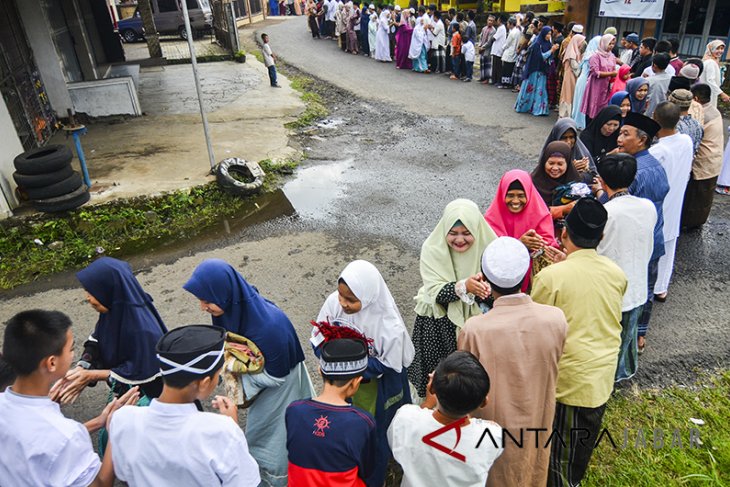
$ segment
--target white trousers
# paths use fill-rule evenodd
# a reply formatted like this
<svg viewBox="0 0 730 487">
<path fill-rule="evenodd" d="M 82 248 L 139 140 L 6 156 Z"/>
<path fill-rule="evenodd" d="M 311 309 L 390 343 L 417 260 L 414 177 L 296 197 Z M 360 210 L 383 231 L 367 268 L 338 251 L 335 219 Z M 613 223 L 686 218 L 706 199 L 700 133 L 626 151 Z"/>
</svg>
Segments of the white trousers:
<svg viewBox="0 0 730 487">
<path fill-rule="evenodd" d="M 667 292 L 673 271 L 676 249 L 677 238 L 665 242 L 665 254 L 659 259 L 658 266 L 658 274 L 654 289 L 654 294 L 662 294 Z"/>
</svg>

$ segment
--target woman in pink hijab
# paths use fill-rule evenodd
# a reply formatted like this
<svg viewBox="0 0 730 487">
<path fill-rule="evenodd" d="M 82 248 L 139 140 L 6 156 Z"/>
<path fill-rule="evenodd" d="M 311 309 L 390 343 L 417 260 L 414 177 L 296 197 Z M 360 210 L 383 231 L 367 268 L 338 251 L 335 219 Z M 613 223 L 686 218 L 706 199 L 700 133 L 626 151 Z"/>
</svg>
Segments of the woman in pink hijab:
<svg viewBox="0 0 730 487">
<path fill-rule="evenodd" d="M 498 236 L 509 236 L 520 240 L 528 249 L 532 256 L 545 251 L 547 247 L 559 248 L 554 232 L 553 220 L 549 210 L 533 183 L 531 176 L 523 170 L 509 170 L 501 179 L 494 199 L 485 214 L 486 221 Z M 530 283 L 530 272 L 527 273 L 521 290 L 526 291 Z"/>
<path fill-rule="evenodd" d="M 616 59 L 611 51 L 615 45 L 615 36 L 609 34 L 605 34 L 600 38 L 598 50 L 590 59 L 589 64 L 589 72 L 587 84 L 581 107 L 581 112 L 585 114 L 588 122 L 597 116 L 601 109 L 608 105 L 611 79 L 617 76 L 616 63 Z"/>
<path fill-rule="evenodd" d="M 565 50 L 562 61 L 563 63 L 563 81 L 560 95 L 559 110 L 559 118 L 570 117 L 572 112 L 572 108 L 577 79 L 580 72 L 580 68 L 583 50 L 585 49 L 585 36 L 579 34 L 575 34 Z"/>
</svg>

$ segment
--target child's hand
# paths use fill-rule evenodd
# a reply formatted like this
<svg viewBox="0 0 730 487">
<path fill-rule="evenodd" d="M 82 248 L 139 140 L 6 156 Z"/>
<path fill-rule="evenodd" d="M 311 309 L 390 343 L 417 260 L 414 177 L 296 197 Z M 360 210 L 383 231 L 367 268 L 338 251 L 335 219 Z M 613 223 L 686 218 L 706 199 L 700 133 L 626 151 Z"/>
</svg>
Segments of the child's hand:
<svg viewBox="0 0 730 487">
<path fill-rule="evenodd" d="M 238 422 L 237 413 L 237 407 L 229 397 L 217 395 L 212 402 L 212 406 L 216 409 L 218 409 L 221 414 L 231 417 L 236 423 Z"/>
</svg>

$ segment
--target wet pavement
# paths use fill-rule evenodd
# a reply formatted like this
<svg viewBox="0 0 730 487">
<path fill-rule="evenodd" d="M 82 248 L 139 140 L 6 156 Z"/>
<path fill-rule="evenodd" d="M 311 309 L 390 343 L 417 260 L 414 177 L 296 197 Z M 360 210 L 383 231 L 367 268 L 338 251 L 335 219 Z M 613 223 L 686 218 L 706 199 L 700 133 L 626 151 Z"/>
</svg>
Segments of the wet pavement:
<svg viewBox="0 0 730 487">
<path fill-rule="evenodd" d="M 294 140 L 307 154 L 296 174 L 284 184 L 283 190 L 260 201 L 268 213 L 255 212 L 256 218 L 280 217 L 252 225 L 243 215 L 237 220 L 227 220 L 192 240 L 129 258 L 147 292 L 151 294 L 161 315 L 169 327 L 210 321 L 198 308 L 197 301 L 180 287 L 204 258 L 217 257 L 229 261 L 268 298 L 280 305 L 294 322 L 307 357 L 307 365 L 315 379 L 317 365 L 308 343 L 310 320 L 315 318 L 326 296 L 335 290 L 338 273 L 354 258 L 370 259 L 382 271 L 409 328 L 415 319 L 413 298 L 421 284 L 418 262 L 420 246 L 438 220 L 445 205 L 454 198 L 472 198 L 484 211 L 491 201 L 499 179 L 506 170 L 516 167 L 531 170 L 550 126 L 530 129 L 540 136 L 517 152 L 503 142 L 504 129 L 465 121 L 461 115 L 443 116 L 439 100 L 427 99 L 411 104 L 411 111 L 387 100 L 364 99 L 334 85 L 320 83 L 316 88 L 330 108 L 331 118 Z M 717 197 L 709 223 L 699 232 L 681 235 L 678 247 L 676 271 L 668 302 L 656 304 L 646 352 L 641 358 L 639 374 L 631 383 L 643 387 L 660 387 L 670 383 L 689 383 L 699 372 L 730 364 L 730 330 L 726 324 L 730 305 L 725 297 L 728 286 L 727 252 L 730 242 L 730 198 Z M 64 310 L 74 320 L 76 336 L 83 337 L 92 330 L 96 317 L 83 299 L 83 292 L 70 272 L 6 293 L 0 316 L 2 322 L 20 310 L 39 306 Z M 88 419 L 106 400 L 106 389 L 99 387 L 84 393 L 78 404 L 64 409 L 75 418 Z M 404 93 L 410 88 L 408 76 L 394 80 L 393 91 Z M 343 70 L 351 69 L 349 63 L 359 63 L 365 60 L 344 55 Z M 534 118 L 524 115 L 519 123 L 530 124 Z"/>
</svg>

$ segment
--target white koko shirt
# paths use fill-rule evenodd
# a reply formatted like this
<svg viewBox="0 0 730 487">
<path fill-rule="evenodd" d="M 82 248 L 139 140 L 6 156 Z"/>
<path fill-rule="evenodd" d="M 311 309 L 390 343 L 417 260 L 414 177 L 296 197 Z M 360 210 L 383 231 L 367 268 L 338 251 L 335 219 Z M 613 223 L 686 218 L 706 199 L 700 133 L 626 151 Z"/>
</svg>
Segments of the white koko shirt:
<svg viewBox="0 0 730 487">
<path fill-rule="evenodd" d="M 19 395 L 8 388 L 5 393 L 0 393 L 0 444 L 2 448 L 0 455 L 0 485 L 16 487 L 40 487 L 45 486 L 86 487 L 95 479 L 101 467 L 101 462 L 94 450 L 87 430 L 82 424 L 65 417 L 61 413 L 59 405 L 46 397 Z"/>
<path fill-rule="evenodd" d="M 217 485 L 243 487 L 256 487 L 260 481 L 258 465 L 250 455 L 245 437 L 238 425 L 230 417 L 219 414 L 197 411 L 195 404 L 176 404 L 162 403 L 155 398 L 148 407 L 124 406 L 113 415 L 109 430 L 115 475 L 133 487 L 139 486 L 210 487 Z"/>
</svg>

